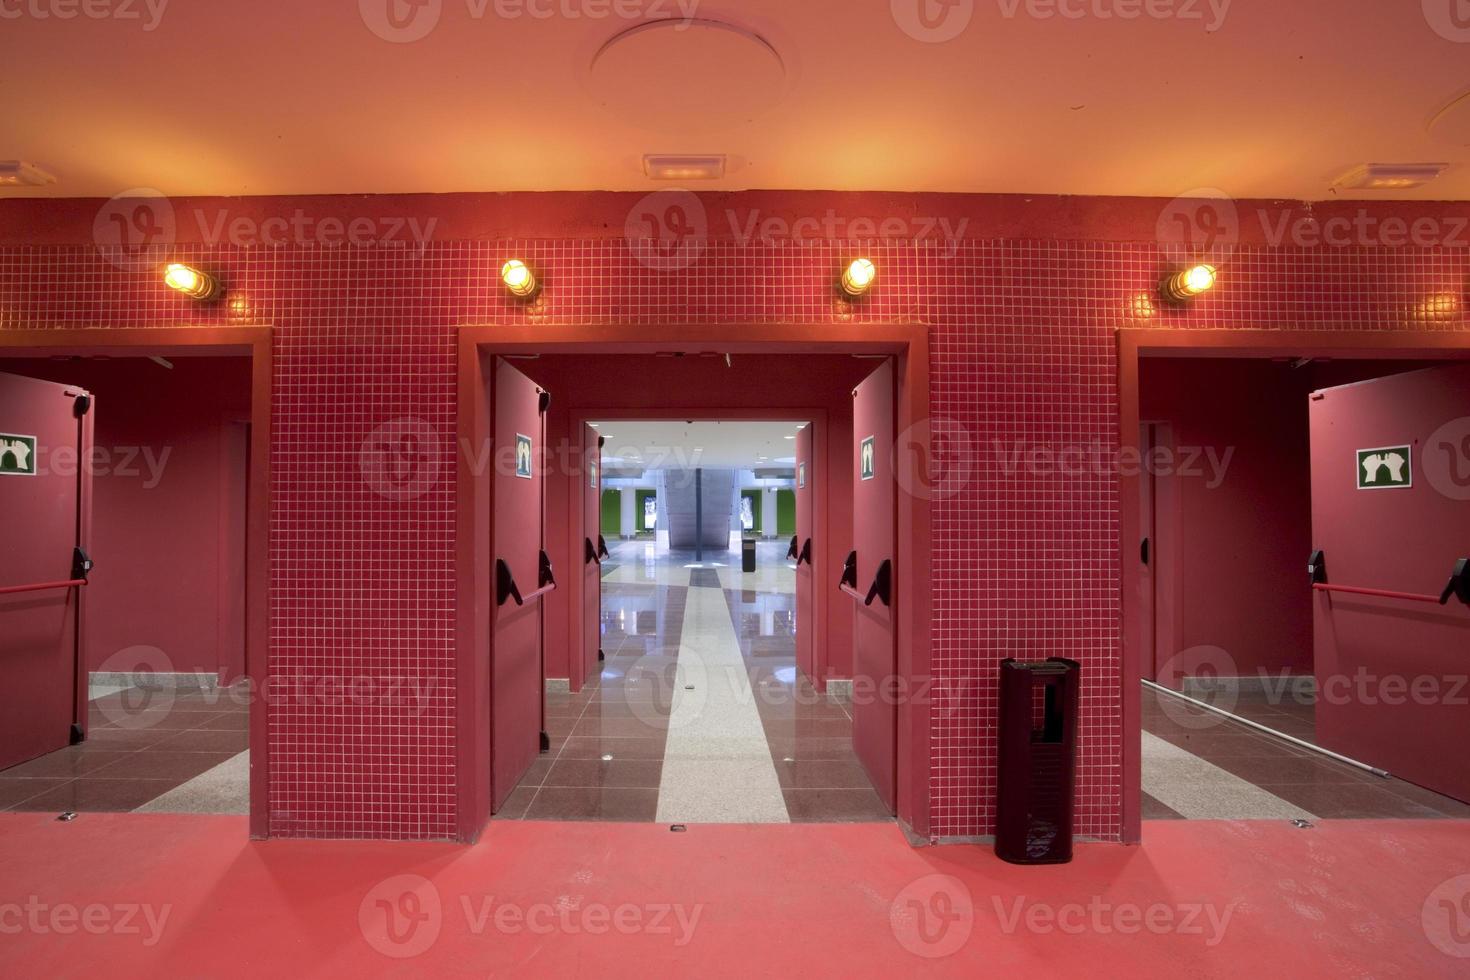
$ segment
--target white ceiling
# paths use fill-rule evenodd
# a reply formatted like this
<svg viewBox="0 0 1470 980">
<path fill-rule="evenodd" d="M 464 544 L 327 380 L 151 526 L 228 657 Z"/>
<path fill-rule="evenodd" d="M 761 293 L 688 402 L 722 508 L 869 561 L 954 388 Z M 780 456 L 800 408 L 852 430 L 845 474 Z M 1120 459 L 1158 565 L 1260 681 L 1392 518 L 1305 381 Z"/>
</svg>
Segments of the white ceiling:
<svg viewBox="0 0 1470 980">
<path fill-rule="evenodd" d="M 601 420 L 595 423 L 606 441 L 603 451 L 604 465 L 609 468 L 642 469 L 748 469 L 794 466 L 795 440 L 786 438 L 795 435 L 805 422 L 735 421 L 669 421 Z"/>
<path fill-rule="evenodd" d="M 1233 196 L 1320 199 L 1331 195 L 1332 180 L 1361 162 L 1461 162 L 1470 158 L 1470 101 L 1448 117 L 1434 135 L 1431 120 L 1470 86 L 1470 29 L 1457 30 L 1449 17 L 1466 0 L 99 0 L 80 7 L 140 16 L 62 19 L 27 12 L 65 8 L 52 0 L 5 5 L 20 18 L 0 20 L 0 158 L 32 161 L 60 175 L 52 187 L 0 189 L 4 196 L 109 196 L 133 188 L 154 188 L 170 196 L 608 189 L 653 189 L 639 166 L 643 153 L 727 153 L 732 172 L 709 189 L 767 188 L 1174 196 L 1199 188 L 1218 188 Z M 701 19 L 734 24 L 744 31 L 670 26 L 635 33 L 605 46 L 637 21 L 597 15 L 618 9 L 667 16 L 692 6 Z M 1420 191 L 1353 195 L 1401 198 L 1470 199 L 1470 167 L 1456 170 Z M 954 12 L 939 30 L 965 28 L 946 43 L 925 43 L 915 11 Z M 1186 8 L 1194 17 L 1124 19 L 1095 12 Z M 1062 4 L 1081 18 L 1031 16 Z M 378 35 L 407 36 L 431 27 L 421 40 L 395 44 Z M 398 12 L 407 35 L 393 35 L 386 12 Z"/>
</svg>

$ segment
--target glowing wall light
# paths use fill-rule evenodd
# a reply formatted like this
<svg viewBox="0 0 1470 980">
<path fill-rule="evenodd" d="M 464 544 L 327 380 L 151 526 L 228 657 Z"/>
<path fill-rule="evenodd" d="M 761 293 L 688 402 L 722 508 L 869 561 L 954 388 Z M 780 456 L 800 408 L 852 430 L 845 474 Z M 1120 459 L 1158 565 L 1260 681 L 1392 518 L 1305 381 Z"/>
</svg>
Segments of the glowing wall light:
<svg viewBox="0 0 1470 980">
<path fill-rule="evenodd" d="M 1166 279 L 1161 285 L 1161 293 L 1167 299 L 1179 302 L 1185 301 L 1212 289 L 1216 283 L 1218 274 L 1214 266 L 1202 264 L 1188 269 Z"/>
<path fill-rule="evenodd" d="M 509 292 L 519 298 L 526 298 L 532 296 L 537 290 L 539 283 L 532 271 L 524 262 L 518 259 L 511 259 L 504 264 L 501 271 L 502 280 Z"/>
<path fill-rule="evenodd" d="M 193 299 L 203 301 L 212 299 L 220 293 L 220 285 L 217 279 L 192 267 L 177 263 L 167 265 L 164 278 L 165 283 L 171 288 Z"/>
<path fill-rule="evenodd" d="M 863 295 L 872 285 L 876 277 L 876 268 L 873 262 L 866 258 L 859 258 L 850 263 L 844 271 L 841 280 L 841 287 L 846 294 L 855 297 Z"/>
</svg>

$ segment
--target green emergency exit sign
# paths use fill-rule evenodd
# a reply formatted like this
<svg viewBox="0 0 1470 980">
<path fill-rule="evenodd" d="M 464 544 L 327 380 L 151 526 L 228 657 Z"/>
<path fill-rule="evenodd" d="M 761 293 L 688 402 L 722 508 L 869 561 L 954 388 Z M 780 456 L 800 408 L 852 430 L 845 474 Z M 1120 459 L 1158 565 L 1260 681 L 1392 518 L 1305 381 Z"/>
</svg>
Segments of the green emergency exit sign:
<svg viewBox="0 0 1470 980">
<path fill-rule="evenodd" d="M 0 475 L 36 475 L 36 437 L 23 435 L 0 433 Z"/>
<path fill-rule="evenodd" d="M 1357 485 L 1359 490 L 1408 488 L 1412 486 L 1412 451 L 1409 445 L 1371 449 L 1361 449 L 1357 451 Z"/>
</svg>

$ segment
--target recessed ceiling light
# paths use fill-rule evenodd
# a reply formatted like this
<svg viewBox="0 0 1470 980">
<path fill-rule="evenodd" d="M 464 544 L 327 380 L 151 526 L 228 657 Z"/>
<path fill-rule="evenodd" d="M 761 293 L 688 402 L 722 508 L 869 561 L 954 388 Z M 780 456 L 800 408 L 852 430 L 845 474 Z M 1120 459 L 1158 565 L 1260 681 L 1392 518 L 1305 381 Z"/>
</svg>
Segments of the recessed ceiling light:
<svg viewBox="0 0 1470 980">
<path fill-rule="evenodd" d="M 714 180 L 724 177 L 726 170 L 726 157 L 722 154 L 692 155 L 646 154 L 643 159 L 645 175 L 654 180 L 684 181 L 693 180 Z"/>
<path fill-rule="evenodd" d="M 1337 181 L 1337 186 L 1346 189 L 1371 190 L 1397 190 L 1417 188 L 1426 184 L 1442 175 L 1449 165 L 1441 163 L 1427 164 L 1365 164 L 1352 170 Z"/>
<path fill-rule="evenodd" d="M 0 186 L 42 186 L 55 183 L 58 178 L 33 164 L 23 161 L 11 160 L 13 161 L 0 161 Z"/>
</svg>

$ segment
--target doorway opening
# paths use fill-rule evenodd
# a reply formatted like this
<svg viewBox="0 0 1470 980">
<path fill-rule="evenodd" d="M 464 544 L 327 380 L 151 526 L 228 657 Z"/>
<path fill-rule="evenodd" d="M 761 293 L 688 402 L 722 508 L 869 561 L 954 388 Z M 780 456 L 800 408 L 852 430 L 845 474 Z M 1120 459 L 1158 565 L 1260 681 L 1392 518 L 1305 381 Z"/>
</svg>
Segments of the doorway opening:
<svg viewBox="0 0 1470 980">
<path fill-rule="evenodd" d="M 913 332 L 901 327 L 847 342 L 805 340 L 810 329 L 774 330 L 766 341 L 643 337 L 621 343 L 477 338 L 465 332 L 461 441 L 487 453 L 462 453 L 461 484 L 475 501 L 476 554 L 465 556 L 469 580 L 492 587 L 468 634 L 491 650 L 484 695 L 490 774 L 485 810 L 505 818 L 641 820 L 677 823 L 899 819 L 912 827 L 928 823 L 918 804 L 915 726 L 922 724 L 927 759 L 927 706 L 911 692 L 917 628 L 928 572 L 910 573 L 920 543 L 927 549 L 927 506 L 901 489 L 920 452 L 894 453 L 897 432 L 913 425 Z M 518 546 L 501 505 L 531 487 L 521 513 L 544 512 L 545 524 Z M 525 436 L 535 444 L 530 478 L 493 461 Z M 868 410 L 882 425 L 863 420 L 864 386 L 876 371 L 885 399 Z M 545 677 L 544 701 L 532 702 L 516 678 Z M 520 604 L 495 581 L 503 564 L 518 585 Z M 855 535 L 885 522 L 889 539 L 859 542 Z M 500 632 L 520 619 L 536 624 L 520 638 Z M 522 663 L 543 662 L 538 671 L 510 666 L 519 643 Z M 887 497 L 867 503 L 861 492 L 886 485 Z M 901 537 L 920 512 L 925 533 Z M 540 717 L 539 746 L 526 734 Z M 853 521 L 853 514 L 871 512 L 884 520 Z M 515 404 L 502 404 L 502 393 L 519 391 Z"/>
<path fill-rule="evenodd" d="M 6 750 L 0 761 L 0 808 L 61 813 L 136 812 L 250 814 L 252 835 L 264 836 L 264 704 L 254 696 L 264 668 L 270 331 L 256 328 L 5 333 L 0 339 L 0 387 L 6 446 L 23 445 L 0 458 L 0 504 L 26 528 L 8 550 L 0 607 L 5 626 Z"/>
<path fill-rule="evenodd" d="M 1470 544 L 1470 351 L 1451 334 L 1322 336 L 1125 331 L 1122 339 L 1125 638 L 1130 722 L 1141 732 L 1125 789 L 1138 801 L 1129 824 L 1135 841 L 1141 819 L 1462 818 L 1470 814 L 1470 781 L 1463 765 L 1433 747 L 1470 737 L 1453 651 L 1470 644 L 1470 606 L 1451 583 Z"/>
</svg>

